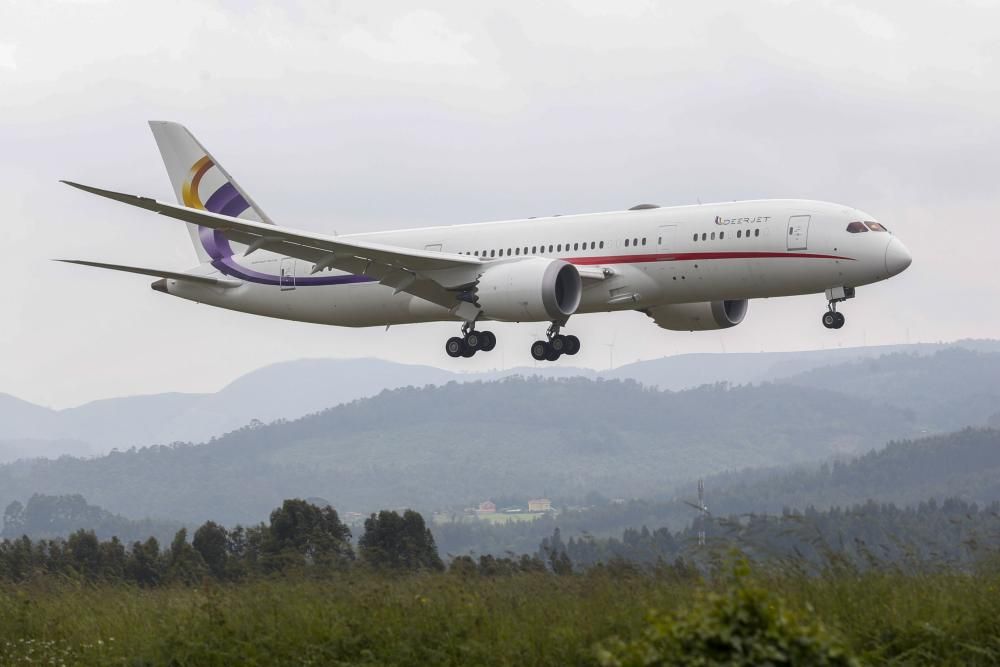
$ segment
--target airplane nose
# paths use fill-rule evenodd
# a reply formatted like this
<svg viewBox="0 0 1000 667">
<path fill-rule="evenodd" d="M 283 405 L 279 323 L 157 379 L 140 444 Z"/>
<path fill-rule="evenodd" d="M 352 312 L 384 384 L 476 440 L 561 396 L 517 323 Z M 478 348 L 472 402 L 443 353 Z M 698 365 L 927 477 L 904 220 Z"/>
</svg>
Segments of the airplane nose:
<svg viewBox="0 0 1000 667">
<path fill-rule="evenodd" d="M 894 237 L 889 242 L 886 248 L 885 257 L 885 264 L 887 273 L 891 276 L 897 275 L 909 267 L 912 261 L 912 257 L 910 253 L 903 243 Z"/>
</svg>

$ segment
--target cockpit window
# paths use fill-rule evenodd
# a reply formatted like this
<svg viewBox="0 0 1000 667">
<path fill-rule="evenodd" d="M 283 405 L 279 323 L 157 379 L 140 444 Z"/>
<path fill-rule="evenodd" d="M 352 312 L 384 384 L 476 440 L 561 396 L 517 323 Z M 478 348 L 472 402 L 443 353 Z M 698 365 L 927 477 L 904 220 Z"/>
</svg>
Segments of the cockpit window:
<svg viewBox="0 0 1000 667">
<path fill-rule="evenodd" d="M 846 230 L 851 233 L 860 233 L 868 231 L 868 228 L 863 222 L 857 221 L 856 222 L 852 222 L 847 226 Z"/>
<path fill-rule="evenodd" d="M 888 232 L 887 228 L 877 222 L 871 221 L 867 221 L 866 223 L 868 227 L 873 231 L 878 232 Z"/>
</svg>

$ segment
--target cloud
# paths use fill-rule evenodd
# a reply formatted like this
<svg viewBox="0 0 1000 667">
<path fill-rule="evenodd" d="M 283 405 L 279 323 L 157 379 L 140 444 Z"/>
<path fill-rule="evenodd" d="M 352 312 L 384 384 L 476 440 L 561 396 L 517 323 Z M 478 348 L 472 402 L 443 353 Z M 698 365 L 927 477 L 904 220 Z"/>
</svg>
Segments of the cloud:
<svg viewBox="0 0 1000 667">
<path fill-rule="evenodd" d="M 349 49 L 355 50 L 375 60 L 413 65 L 467 66 L 476 64 L 476 59 L 466 48 L 473 39 L 470 35 L 456 32 L 450 29 L 444 17 L 426 10 L 418 10 L 403 14 L 378 35 L 370 29 L 360 25 L 353 26 L 342 35 L 341 43 Z"/>
<path fill-rule="evenodd" d="M 15 57 L 17 46 L 15 44 L 0 42 L 0 69 L 13 70 L 17 70 L 17 63 Z"/>
</svg>

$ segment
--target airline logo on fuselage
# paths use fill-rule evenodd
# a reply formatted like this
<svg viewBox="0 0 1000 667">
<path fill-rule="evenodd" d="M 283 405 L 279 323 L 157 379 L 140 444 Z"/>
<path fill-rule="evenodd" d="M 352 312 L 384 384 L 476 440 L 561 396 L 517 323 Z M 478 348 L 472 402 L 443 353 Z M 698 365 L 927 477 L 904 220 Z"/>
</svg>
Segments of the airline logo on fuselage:
<svg viewBox="0 0 1000 667">
<path fill-rule="evenodd" d="M 716 216 L 715 220 L 715 224 L 720 225 L 749 224 L 758 224 L 767 222 L 771 216 L 742 217 L 724 218 L 720 216 Z"/>
</svg>

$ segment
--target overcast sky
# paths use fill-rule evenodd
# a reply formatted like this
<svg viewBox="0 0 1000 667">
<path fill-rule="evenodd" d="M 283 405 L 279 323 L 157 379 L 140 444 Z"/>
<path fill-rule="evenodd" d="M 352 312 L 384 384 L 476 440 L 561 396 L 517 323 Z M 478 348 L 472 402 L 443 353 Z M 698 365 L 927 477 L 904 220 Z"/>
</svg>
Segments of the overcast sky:
<svg viewBox="0 0 1000 667">
<path fill-rule="evenodd" d="M 571 321 L 584 346 L 572 364 L 607 368 L 612 342 L 615 365 L 682 352 L 783 350 L 1000 336 L 1000 283 L 996 271 L 1000 218 L 1000 7 L 997 2 L 792 2 L 666 3 L 629 0 L 544 2 L 174 2 L 0 0 L 0 241 L 6 266 L 0 286 L 0 391 L 58 408 L 108 396 L 166 391 L 213 391 L 248 370 L 282 359 L 370 356 L 461 369 L 530 364 L 528 346 L 545 325 L 496 325 L 498 351 L 455 361 L 444 356 L 443 341 L 459 329 L 455 323 L 354 330 L 270 320 L 201 306 L 153 292 L 146 278 L 50 263 L 54 257 L 83 258 L 175 269 L 189 269 L 196 261 L 185 228 L 173 221 L 80 193 L 57 183 L 60 177 L 168 200 L 174 198 L 146 121 L 165 118 L 185 123 L 280 225 L 343 233 L 399 227 L 621 209 L 640 202 L 675 204 L 767 197 L 817 198 L 852 205 L 872 213 L 903 239 L 916 258 L 909 271 L 885 283 L 859 289 L 840 332 L 821 327 L 822 295 L 753 302 L 746 322 L 726 332 L 680 333 L 660 330 L 643 314 L 589 315 Z"/>
</svg>

